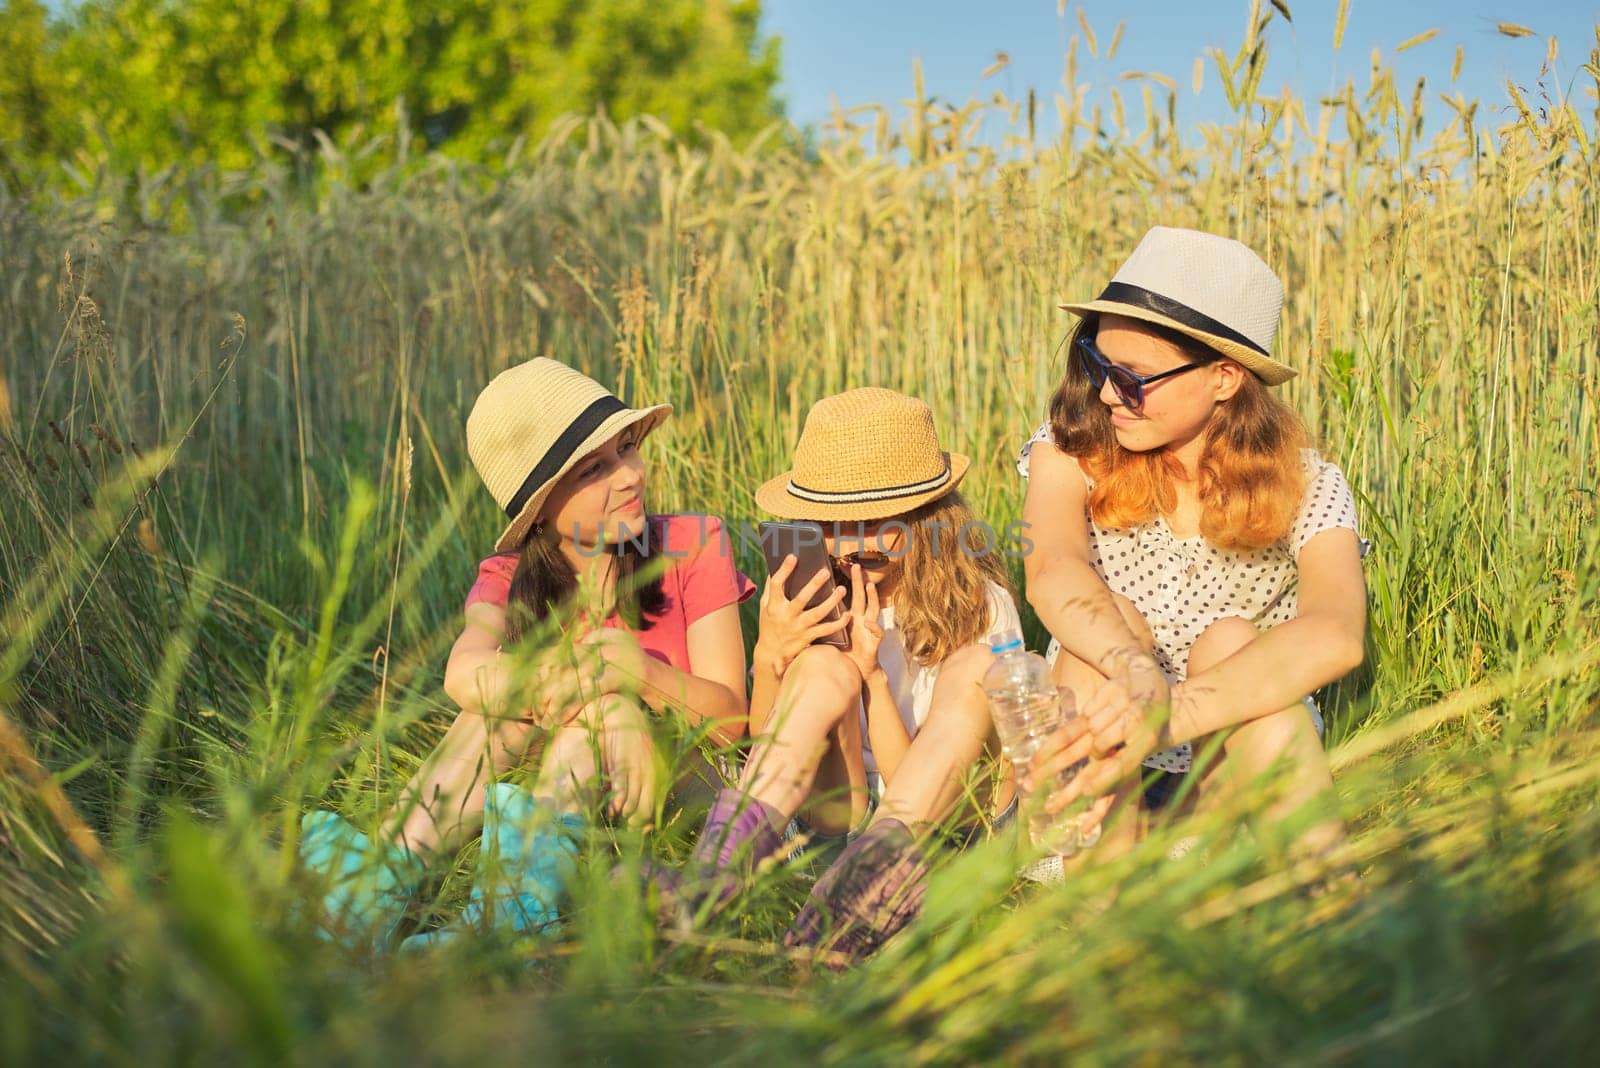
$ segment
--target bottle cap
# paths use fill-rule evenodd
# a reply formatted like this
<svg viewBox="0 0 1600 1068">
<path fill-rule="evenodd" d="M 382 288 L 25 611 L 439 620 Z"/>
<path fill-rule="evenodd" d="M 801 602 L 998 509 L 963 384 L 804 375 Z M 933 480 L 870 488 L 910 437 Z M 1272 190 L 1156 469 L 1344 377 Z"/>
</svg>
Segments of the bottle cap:
<svg viewBox="0 0 1600 1068">
<path fill-rule="evenodd" d="M 992 653 L 999 655 L 1022 647 L 1023 643 L 1022 635 L 1018 631 L 1008 630 L 1000 633 L 994 638 L 990 647 Z"/>
</svg>

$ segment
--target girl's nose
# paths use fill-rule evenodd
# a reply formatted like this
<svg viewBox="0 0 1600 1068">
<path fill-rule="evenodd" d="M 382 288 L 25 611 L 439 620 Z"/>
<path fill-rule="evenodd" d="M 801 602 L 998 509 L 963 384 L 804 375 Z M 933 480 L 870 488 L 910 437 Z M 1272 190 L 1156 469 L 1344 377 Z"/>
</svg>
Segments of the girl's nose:
<svg viewBox="0 0 1600 1068">
<path fill-rule="evenodd" d="M 1100 399 L 1110 407 L 1124 406 L 1121 398 L 1112 385 L 1111 377 L 1107 376 L 1100 387 L 1099 394 Z"/>
<path fill-rule="evenodd" d="M 640 465 L 625 463 L 619 463 L 617 467 L 617 472 L 612 485 L 623 491 L 638 489 L 644 483 L 644 473 Z"/>
</svg>

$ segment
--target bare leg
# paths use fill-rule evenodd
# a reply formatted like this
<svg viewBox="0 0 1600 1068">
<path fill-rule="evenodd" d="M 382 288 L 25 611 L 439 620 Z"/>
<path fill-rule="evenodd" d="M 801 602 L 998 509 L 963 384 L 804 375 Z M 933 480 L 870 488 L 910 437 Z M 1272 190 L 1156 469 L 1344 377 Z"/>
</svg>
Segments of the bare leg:
<svg viewBox="0 0 1600 1068">
<path fill-rule="evenodd" d="M 1327 756 L 1304 705 L 1300 701 L 1284 709 L 1234 727 L 1223 737 L 1224 762 L 1216 775 L 1208 775 L 1202 783 L 1200 804 L 1209 808 L 1218 802 L 1219 789 L 1234 791 L 1265 782 L 1268 776 L 1280 776 L 1263 815 L 1271 826 L 1278 827 L 1291 818 L 1302 818 L 1311 805 L 1332 811 L 1333 785 Z M 1259 633 L 1250 621 L 1229 616 L 1208 627 L 1191 647 L 1188 671 L 1192 674 L 1212 668 L 1257 638 Z M 1343 821 L 1333 814 L 1301 833 L 1292 848 L 1297 854 L 1320 855 L 1339 843 L 1344 835 Z"/>
<path fill-rule="evenodd" d="M 966 773 L 982 754 L 993 729 L 980 681 L 993 657 L 987 649 L 973 645 L 958 651 L 941 664 L 927 720 L 921 725 L 891 780 L 868 828 L 847 847 L 819 879 L 784 940 L 791 947 L 826 947 L 854 958 L 871 952 L 921 912 L 929 866 L 917 838 L 921 830 L 945 816 L 961 796 Z"/>
<path fill-rule="evenodd" d="M 741 785 L 747 794 L 787 817 L 794 815 L 813 793 L 865 785 L 851 776 L 860 775 L 859 743 L 853 769 L 841 749 L 852 735 L 859 740 L 859 726 L 846 727 L 845 720 L 859 717 L 860 675 L 842 651 L 826 646 L 811 646 L 792 662 L 782 680 L 769 732 L 756 739 Z M 832 822 L 839 820 L 838 806 L 823 804 L 815 814 L 831 824 L 818 830 L 833 830 Z M 827 762 L 827 779 L 818 773 Z M 842 829 L 852 826 L 846 813 Z M 856 807 L 853 797 L 850 812 Z"/>
<path fill-rule="evenodd" d="M 538 731 L 530 721 L 509 718 L 492 720 L 478 713 L 461 711 L 441 741 L 401 791 L 400 799 L 378 833 L 382 840 L 396 841 L 423 858 L 457 849 L 481 827 L 485 786 L 493 777 L 517 765 Z"/>
<path fill-rule="evenodd" d="M 582 795 L 585 784 L 602 780 L 609 799 L 608 810 L 635 825 L 647 824 L 655 814 L 658 795 L 656 743 L 645 706 L 634 697 L 615 693 L 603 695 L 583 708 L 574 723 L 584 732 L 541 777 L 540 787 L 558 791 L 551 798 L 563 809 L 586 807 Z M 598 747 L 598 769 L 592 747 Z M 576 745 L 581 741 L 584 748 L 580 753 Z"/>
<path fill-rule="evenodd" d="M 893 778 L 887 785 L 874 820 L 896 819 L 912 828 L 939 821 L 951 811 L 962 794 L 964 776 L 982 754 L 993 729 L 980 681 L 994 658 L 987 648 L 974 645 L 956 651 L 941 664 L 927 721 L 920 727 Z"/>
<path fill-rule="evenodd" d="M 860 826 L 868 811 L 864 749 L 860 716 L 847 711 L 839 723 L 828 735 L 826 750 L 819 761 L 809 800 L 801 806 L 799 813 L 808 827 L 820 833 L 832 835 L 841 834 Z"/>
<path fill-rule="evenodd" d="M 557 730 L 552 736 L 544 751 L 533 790 L 534 796 L 560 811 L 575 811 L 585 807 L 584 793 L 592 787 L 599 774 L 591 728 L 586 723 L 575 722 Z"/>
<path fill-rule="evenodd" d="M 690 858 L 685 880 L 663 880 L 662 918 L 692 922 L 705 907 L 720 908 L 733 898 L 750 870 L 781 847 L 783 826 L 820 791 L 851 787 L 849 798 L 822 797 L 808 808 L 807 822 L 824 834 L 847 830 L 854 825 L 853 815 L 866 804 L 860 745 L 860 674 L 845 653 L 830 647 L 812 646 L 796 657 L 783 675 L 767 729 L 756 737 L 740 787 L 723 789 L 714 801 Z"/>
</svg>

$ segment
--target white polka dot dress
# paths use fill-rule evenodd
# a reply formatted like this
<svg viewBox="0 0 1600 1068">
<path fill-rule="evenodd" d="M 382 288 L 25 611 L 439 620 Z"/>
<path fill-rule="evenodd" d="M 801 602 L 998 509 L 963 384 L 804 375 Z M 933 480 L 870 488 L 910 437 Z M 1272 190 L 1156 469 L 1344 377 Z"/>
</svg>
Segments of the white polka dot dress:
<svg viewBox="0 0 1600 1068">
<path fill-rule="evenodd" d="M 1297 614 L 1298 553 L 1315 534 L 1334 527 L 1358 531 L 1353 496 L 1339 468 L 1308 448 L 1302 453 L 1308 476 L 1306 499 L 1286 541 L 1261 550 L 1240 551 L 1217 548 L 1200 536 L 1177 538 L 1162 517 L 1130 530 L 1105 530 L 1089 519 L 1091 563 L 1110 589 L 1132 601 L 1149 625 L 1155 639 L 1157 659 L 1171 683 L 1186 678 L 1189 649 L 1204 630 L 1219 619 L 1237 615 L 1265 629 L 1290 620 Z M 1145 766 L 1171 772 L 1187 772 L 1192 764 L 1192 748 L 1186 743 L 1146 758 Z M 1033 444 L 1051 440 L 1047 422 L 1023 446 L 1016 466 L 1026 479 Z M 1053 638 L 1046 658 L 1053 662 L 1060 646 Z"/>
</svg>

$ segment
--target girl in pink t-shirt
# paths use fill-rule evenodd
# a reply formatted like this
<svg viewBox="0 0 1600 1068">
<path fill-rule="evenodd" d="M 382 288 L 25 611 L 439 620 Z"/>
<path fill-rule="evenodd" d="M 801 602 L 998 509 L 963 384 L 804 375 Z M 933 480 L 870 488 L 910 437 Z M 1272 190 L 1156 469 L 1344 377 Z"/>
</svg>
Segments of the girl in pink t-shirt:
<svg viewBox="0 0 1600 1068">
<path fill-rule="evenodd" d="M 331 812 L 310 812 L 303 823 L 302 859 L 331 880 L 324 904 L 336 931 L 379 948 L 392 942 L 425 865 L 437 854 L 451 856 L 482 823 L 483 857 L 464 918 L 467 925 L 531 934 L 552 928 L 590 790 L 600 788 L 614 817 L 648 822 L 659 798 L 651 717 L 673 715 L 720 745 L 737 741 L 746 731 L 745 653 L 737 607 L 755 588 L 735 567 L 722 523 L 709 515 L 648 515 L 644 507 L 647 473 L 638 444 L 670 414 L 670 406 L 630 409 L 599 384 L 554 360 L 537 359 L 502 372 L 480 394 L 467 421 L 467 449 L 480 476 L 510 520 L 467 597 L 462 631 L 450 651 L 443 688 L 462 710 L 371 839 Z M 532 786 L 492 781 L 521 763 L 539 738 L 546 738 Z M 456 924 L 408 943 L 454 934 Z"/>
</svg>

